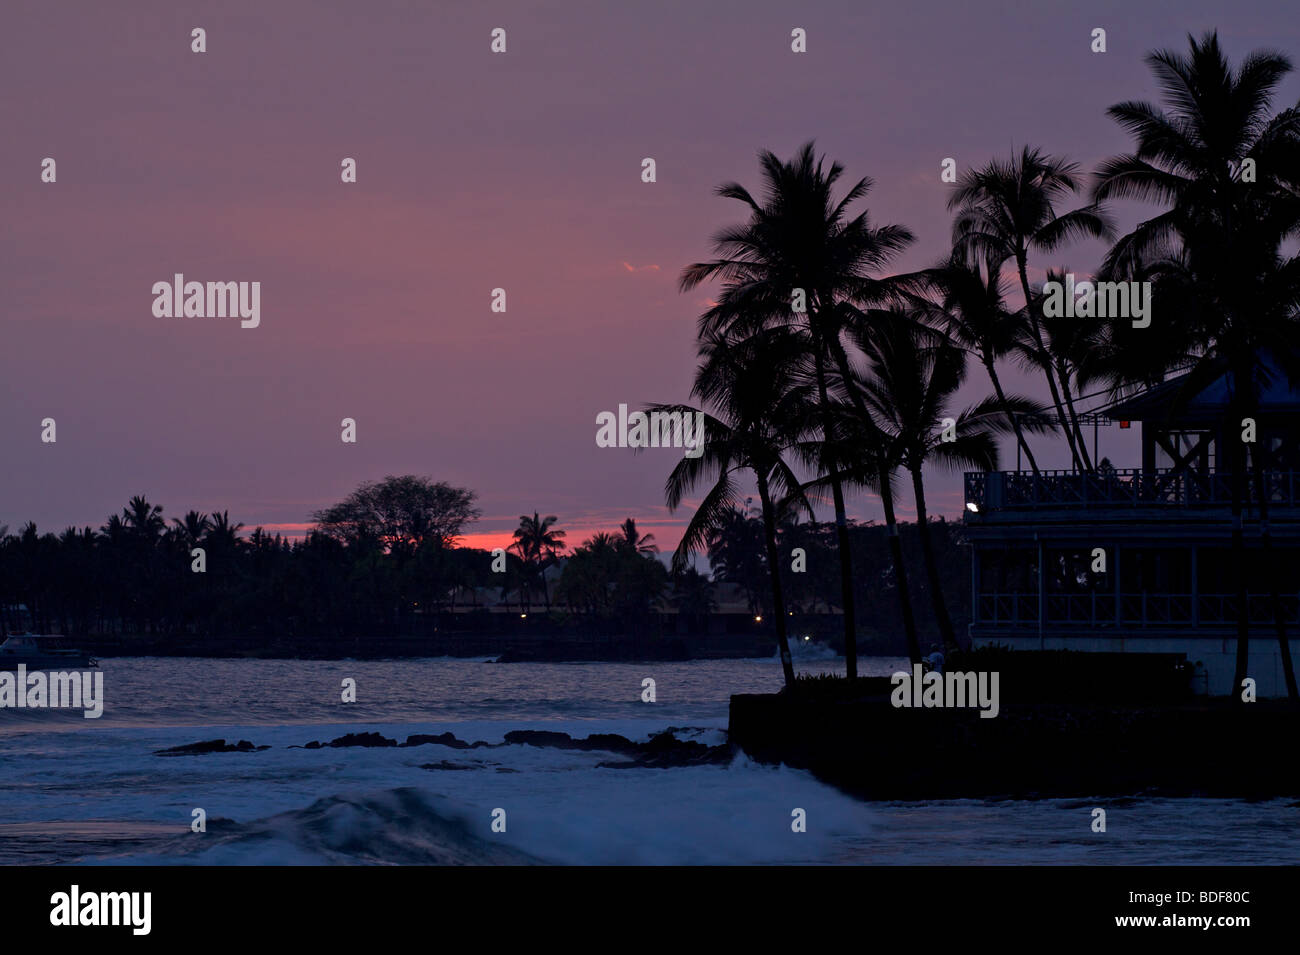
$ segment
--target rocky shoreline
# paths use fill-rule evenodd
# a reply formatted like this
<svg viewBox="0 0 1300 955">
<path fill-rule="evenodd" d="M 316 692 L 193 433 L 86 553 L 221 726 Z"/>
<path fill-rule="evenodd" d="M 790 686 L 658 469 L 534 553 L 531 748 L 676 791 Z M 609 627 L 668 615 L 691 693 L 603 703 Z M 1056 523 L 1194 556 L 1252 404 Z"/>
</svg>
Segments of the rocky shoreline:
<svg viewBox="0 0 1300 955">
<path fill-rule="evenodd" d="M 608 752 L 625 758 L 596 764 L 600 768 L 663 768 L 724 763 L 732 759 L 733 749 L 727 744 L 712 746 L 690 740 L 678 739 L 676 735 L 682 729 L 671 727 L 643 742 L 635 742 L 617 734 L 594 734 L 579 739 L 561 731 L 517 730 L 506 733 L 503 742 L 463 741 L 450 732 L 439 734 L 411 734 L 402 742 L 375 732 L 349 733 L 326 742 L 314 741 L 288 748 L 316 749 L 329 748 L 404 748 L 435 745 L 458 750 L 491 749 L 521 745 L 567 750 Z M 156 751 L 153 755 L 170 757 L 202 755 L 227 752 L 259 752 L 271 748 L 265 745 L 256 746 L 246 739 L 232 745 L 221 739 L 198 742 Z M 444 760 L 421 767 L 429 770 L 477 768 Z"/>
<path fill-rule="evenodd" d="M 1004 702 L 996 718 L 982 718 L 978 709 L 910 709 L 893 707 L 888 696 L 809 698 L 782 693 L 733 695 L 726 743 L 712 746 L 679 736 L 684 730 L 673 726 L 641 743 L 617 734 L 592 734 L 583 738 L 546 730 L 510 730 L 499 743 L 462 740 L 452 733 L 412 734 L 401 740 L 373 732 L 358 732 L 288 747 L 308 749 L 441 747 L 458 752 L 525 746 L 610 754 L 599 768 L 624 769 L 726 765 L 740 752 L 759 762 L 808 770 L 820 780 L 858 798 L 870 800 L 1015 799 L 1155 796 L 1261 799 L 1300 798 L 1300 766 L 1274 744 L 1300 731 L 1300 714 L 1283 701 L 1263 701 L 1239 707 L 1226 700 L 1203 700 L 1171 705 Z M 201 741 L 154 752 L 164 757 L 263 752 L 271 747 L 221 739 Z M 430 761 L 420 767 L 429 771 L 512 770 L 482 761 L 460 762 L 453 758 Z"/>
</svg>

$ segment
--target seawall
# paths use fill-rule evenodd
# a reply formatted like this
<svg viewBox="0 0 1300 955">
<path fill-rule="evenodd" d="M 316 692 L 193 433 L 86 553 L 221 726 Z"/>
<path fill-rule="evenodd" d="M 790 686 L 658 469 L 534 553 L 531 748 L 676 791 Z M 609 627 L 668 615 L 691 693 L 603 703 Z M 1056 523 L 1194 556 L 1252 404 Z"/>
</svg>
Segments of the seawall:
<svg viewBox="0 0 1300 955">
<path fill-rule="evenodd" d="M 731 696 L 729 739 L 756 760 L 811 770 L 821 780 L 863 798 L 889 800 L 1111 796 L 1149 794 L 1255 798 L 1300 797 L 1300 765 L 1291 752 L 1300 727 L 1300 714 L 1282 701 L 1264 701 L 1237 706 L 1230 700 L 1207 700 L 1165 705 L 1003 703 L 997 718 L 980 718 L 978 709 L 893 708 L 887 694 L 841 701 L 794 698 L 783 694 Z"/>
</svg>

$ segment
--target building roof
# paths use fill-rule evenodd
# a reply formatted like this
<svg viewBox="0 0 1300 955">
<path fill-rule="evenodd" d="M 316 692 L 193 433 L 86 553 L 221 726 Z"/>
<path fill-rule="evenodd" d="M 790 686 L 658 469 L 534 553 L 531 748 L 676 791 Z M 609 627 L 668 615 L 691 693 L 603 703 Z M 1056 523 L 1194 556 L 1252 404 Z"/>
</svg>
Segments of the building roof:
<svg viewBox="0 0 1300 955">
<path fill-rule="evenodd" d="M 1220 419 L 1227 412 L 1234 376 L 1221 362 L 1222 372 L 1207 384 L 1193 392 L 1196 386 L 1190 372 L 1173 377 L 1147 390 L 1099 409 L 1098 413 L 1115 420 L 1160 421 L 1199 421 Z M 1273 414 L 1300 414 L 1300 382 L 1291 383 L 1272 356 L 1263 356 L 1263 373 L 1260 380 L 1260 411 Z"/>
</svg>

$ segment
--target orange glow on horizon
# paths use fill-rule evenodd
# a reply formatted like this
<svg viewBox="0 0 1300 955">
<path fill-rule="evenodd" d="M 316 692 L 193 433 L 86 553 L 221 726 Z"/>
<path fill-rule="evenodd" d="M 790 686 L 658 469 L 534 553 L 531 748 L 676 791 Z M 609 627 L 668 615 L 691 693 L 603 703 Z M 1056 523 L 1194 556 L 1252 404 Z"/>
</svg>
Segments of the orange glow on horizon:
<svg viewBox="0 0 1300 955">
<path fill-rule="evenodd" d="M 514 544 L 513 531 L 502 531 L 498 532 L 483 532 L 462 534 L 456 541 L 457 546 L 461 547 L 482 549 L 491 551 L 496 548 L 509 548 Z"/>
<path fill-rule="evenodd" d="M 512 529 L 503 531 L 480 531 L 461 534 L 456 541 L 456 546 L 486 550 L 490 551 L 496 548 L 510 548 L 514 542 Z M 565 542 L 569 551 L 600 531 L 621 536 L 621 529 L 618 525 L 588 524 L 579 523 L 574 525 L 557 525 L 557 529 L 566 531 Z M 638 522 L 638 533 L 642 535 L 649 533 L 654 535 L 653 543 L 659 546 L 661 553 L 670 553 L 680 537 L 681 527 L 676 524 L 654 524 Z M 286 522 L 261 524 L 264 533 L 272 536 L 279 534 L 292 540 L 302 540 L 316 525 L 310 522 Z M 241 533 L 246 538 L 253 528 L 245 527 Z"/>
</svg>

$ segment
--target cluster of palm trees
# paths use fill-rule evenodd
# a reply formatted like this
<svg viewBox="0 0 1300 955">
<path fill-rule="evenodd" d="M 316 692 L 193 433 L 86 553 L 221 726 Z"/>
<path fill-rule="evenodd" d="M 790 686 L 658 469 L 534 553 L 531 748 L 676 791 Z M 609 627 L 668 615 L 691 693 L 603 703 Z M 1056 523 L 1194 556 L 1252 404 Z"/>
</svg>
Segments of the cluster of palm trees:
<svg viewBox="0 0 1300 955">
<path fill-rule="evenodd" d="M 226 511 L 209 514 L 192 511 L 168 523 L 159 507 L 137 494 L 119 514 L 111 515 L 100 529 L 69 527 L 59 535 L 40 533 L 31 521 L 11 536 L 0 526 L 0 602 L 7 617 L 10 607 L 25 604 L 37 629 L 83 632 L 111 624 L 137 633 L 155 632 L 189 566 L 193 548 L 202 548 L 206 559 L 220 566 L 246 547 L 265 548 L 273 542 L 259 527 L 247 541 L 239 536 L 244 524 L 232 521 Z M 25 625 L 22 621 L 5 619 L 6 630 Z M 193 612 L 201 601 L 191 596 L 187 610 Z M 206 596 L 215 597 L 224 582 L 216 583 Z M 176 616 L 187 612 L 177 607 Z"/>
<path fill-rule="evenodd" d="M 1134 152 L 1104 161 L 1088 184 L 1076 164 L 1031 147 L 963 174 L 952 191 L 953 236 L 951 252 L 932 268 L 896 275 L 890 267 L 914 239 L 903 225 L 874 223 L 859 204 L 873 186 L 865 176 L 838 190 L 845 168 L 818 156 L 810 142 L 786 162 L 767 151 L 760 153 L 761 194 L 731 181 L 716 192 L 741 204 L 746 218 L 715 235 L 715 258 L 686 267 L 679 281 L 683 292 L 716 281 L 715 301 L 698 320 L 699 361 L 692 394 L 706 410 L 704 455 L 679 462 L 666 482 L 666 503 L 676 509 L 697 487 L 704 491 L 673 560 L 678 568 L 715 533 L 755 482 L 762 512 L 778 639 L 787 681 L 793 680 L 783 609 L 776 527 L 829 496 L 835 514 L 848 677 L 857 676 L 857 631 L 845 497 L 858 490 L 879 496 L 889 536 L 896 588 L 910 655 L 921 657 L 896 515 L 898 488 L 907 479 L 914 499 L 936 619 L 946 645 L 957 646 L 928 542 L 923 471 L 928 467 L 995 470 L 1000 436 L 1013 438 L 1035 474 L 1040 470 L 1029 436 L 1047 431 L 1067 444 L 1075 470 L 1097 470 L 1082 435 L 1079 402 L 1091 392 L 1116 397 L 1186 372 L 1188 398 L 1228 370 L 1234 380 L 1231 419 L 1250 417 L 1278 365 L 1289 380 L 1299 381 L 1300 262 L 1293 250 L 1300 227 L 1300 110 L 1271 108 L 1274 90 L 1292 65 L 1280 54 L 1257 51 L 1233 69 L 1212 32 L 1180 52 L 1156 51 L 1146 58 L 1162 87 L 1164 106 L 1126 101 L 1108 111 L 1136 139 Z M 1158 312 L 1153 326 L 1046 317 L 1042 287 L 1030 282 L 1031 271 L 1049 272 L 1045 257 L 1089 237 L 1111 243 L 1097 279 L 1152 282 Z M 1005 390 L 998 367 L 1009 359 L 1043 378 L 1050 401 L 1040 403 Z M 1104 203 L 1118 198 L 1154 202 L 1158 212 L 1121 237 Z M 1233 545 L 1240 553 L 1247 450 L 1232 447 Z M 1264 485 L 1268 449 L 1255 444 L 1249 451 L 1264 547 L 1270 546 Z M 961 410 L 953 402 L 975 359 L 993 389 L 989 397 Z M 1238 613 L 1238 683 L 1244 678 L 1249 619 Z M 1291 696 L 1297 696 L 1280 610 L 1275 614 Z M 690 405 L 655 405 L 654 410 L 695 411 Z M 1015 285 L 1019 304 L 1007 300 L 1008 285 Z M 1246 606 L 1241 574 L 1238 607 Z"/>
<path fill-rule="evenodd" d="M 533 516 L 521 515 L 519 527 L 513 533 L 514 542 L 510 548 L 517 554 L 525 571 L 520 597 L 527 602 L 534 587 L 540 581 L 547 611 L 551 609 L 549 585 L 545 573 L 547 568 L 557 563 L 565 548 L 565 532 L 553 528 L 558 519 L 554 514 L 542 518 L 535 511 Z"/>
<path fill-rule="evenodd" d="M 522 610 L 540 593 L 549 610 L 553 596 L 572 611 L 647 621 L 668 580 L 651 535 L 640 531 L 631 517 L 614 533 L 598 533 L 565 556 L 564 532 L 555 528 L 555 516 L 523 516 L 503 574 L 492 570 L 496 557 L 488 551 L 453 544 L 474 509 L 472 492 L 407 476 L 362 484 L 363 506 L 350 507 L 357 495 L 321 514 L 344 518 L 321 523 L 302 540 L 292 541 L 258 527 L 249 532 L 226 512 L 191 512 L 168 521 L 161 506 L 138 494 L 98 529 L 70 527 L 60 534 L 41 533 L 31 521 L 12 534 L 0 524 L 0 635 L 25 628 L 83 636 L 326 639 L 362 633 L 384 636 L 427 630 L 440 614 L 477 606 L 480 593 L 499 588 L 504 598 L 517 593 Z M 563 560 L 564 568 L 553 592 L 543 570 Z M 195 572 L 195 547 L 203 550 L 202 574 Z"/>
<path fill-rule="evenodd" d="M 548 612 L 553 601 L 545 571 L 551 566 L 563 565 L 556 584 L 554 598 L 571 612 L 607 617 L 618 616 L 628 626 L 647 617 L 667 585 L 667 571 L 659 561 L 653 534 L 640 532 L 633 518 L 627 518 L 615 532 L 597 532 L 566 555 L 564 542 L 565 532 L 552 529 L 557 519 L 553 514 L 543 517 L 522 515 L 511 548 L 519 558 L 522 572 L 518 574 L 520 600 L 525 610 L 532 595 L 540 586 Z"/>
</svg>

